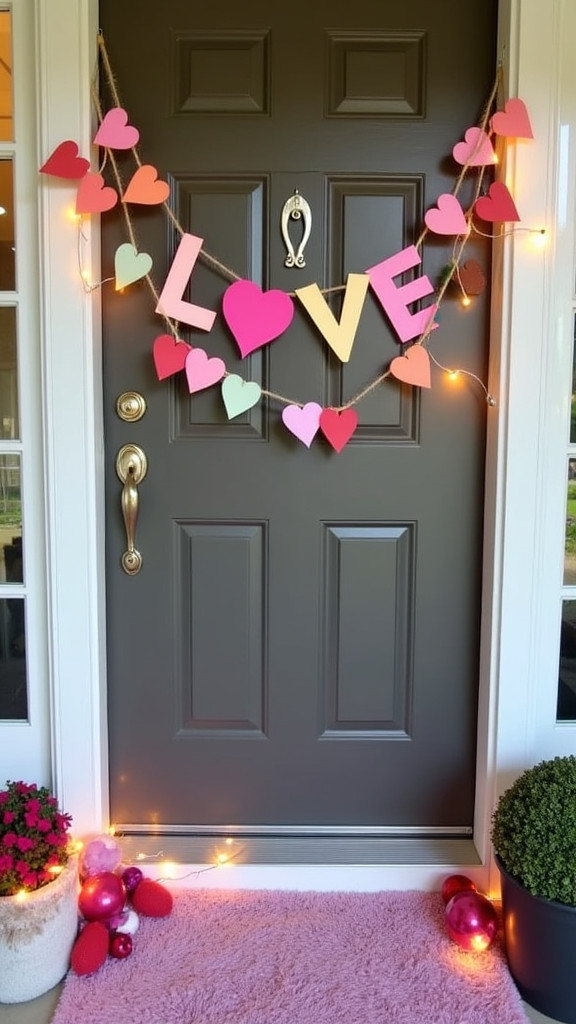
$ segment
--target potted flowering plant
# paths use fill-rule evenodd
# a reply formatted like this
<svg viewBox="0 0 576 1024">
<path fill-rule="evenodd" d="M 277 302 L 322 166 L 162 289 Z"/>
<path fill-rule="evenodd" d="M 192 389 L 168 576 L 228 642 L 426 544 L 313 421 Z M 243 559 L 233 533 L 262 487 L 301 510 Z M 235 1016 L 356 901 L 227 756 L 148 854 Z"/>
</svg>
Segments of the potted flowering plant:
<svg viewBox="0 0 576 1024">
<path fill-rule="evenodd" d="M 8 782 L 0 794 L 0 1002 L 10 1003 L 32 999 L 54 986 L 66 974 L 71 949 L 77 933 L 77 858 L 73 853 L 69 835 L 71 817 L 59 809 L 57 801 L 47 788 L 19 781 Z"/>
</svg>

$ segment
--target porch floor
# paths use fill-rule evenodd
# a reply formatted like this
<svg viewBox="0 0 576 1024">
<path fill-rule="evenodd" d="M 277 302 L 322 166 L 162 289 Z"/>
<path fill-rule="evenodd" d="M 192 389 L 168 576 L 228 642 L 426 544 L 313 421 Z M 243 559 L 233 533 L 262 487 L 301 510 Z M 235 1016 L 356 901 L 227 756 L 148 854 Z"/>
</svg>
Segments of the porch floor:
<svg viewBox="0 0 576 1024">
<path fill-rule="evenodd" d="M 11 1005 L 0 1004 L 0 1024 L 50 1024 L 59 997 L 60 985 L 32 1002 Z M 532 1024 L 559 1024 L 550 1018 L 543 1015 L 526 1005 L 527 1015 Z M 79 1011 L 78 1024 L 82 1024 L 81 1011 Z"/>
</svg>

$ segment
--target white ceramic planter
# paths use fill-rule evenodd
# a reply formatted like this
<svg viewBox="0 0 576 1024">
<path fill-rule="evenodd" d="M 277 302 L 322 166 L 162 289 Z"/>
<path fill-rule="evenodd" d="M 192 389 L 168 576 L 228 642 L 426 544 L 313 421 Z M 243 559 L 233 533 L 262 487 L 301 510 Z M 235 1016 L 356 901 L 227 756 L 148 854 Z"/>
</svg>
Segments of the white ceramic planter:
<svg viewBox="0 0 576 1024">
<path fill-rule="evenodd" d="M 31 1000 L 49 990 L 61 980 L 68 969 L 71 950 L 77 934 L 78 918 L 78 870 L 77 857 L 73 857 L 54 881 L 29 894 L 21 901 L 16 896 L 0 897 L 0 1003 L 16 1003 Z"/>
</svg>

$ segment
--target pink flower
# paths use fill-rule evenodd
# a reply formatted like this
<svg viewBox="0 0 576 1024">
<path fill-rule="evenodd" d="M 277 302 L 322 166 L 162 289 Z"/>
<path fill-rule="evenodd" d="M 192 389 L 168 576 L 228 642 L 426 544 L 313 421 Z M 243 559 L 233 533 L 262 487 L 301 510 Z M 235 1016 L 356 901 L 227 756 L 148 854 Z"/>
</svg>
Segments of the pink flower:
<svg viewBox="0 0 576 1024">
<path fill-rule="evenodd" d="M 28 863 L 24 860 L 18 860 L 15 864 L 15 869 L 22 878 L 28 873 L 30 869 Z"/>
<path fill-rule="evenodd" d="M 2 843 L 5 847 L 10 847 L 14 845 L 17 838 L 16 834 L 12 832 L 8 832 L 3 836 Z"/>
<path fill-rule="evenodd" d="M 6 791 L 1 791 L 0 794 L 0 805 L 2 805 L 9 801 L 10 794 Z"/>
<path fill-rule="evenodd" d="M 32 888 L 36 888 L 38 883 L 38 873 L 34 871 L 30 871 L 24 875 L 22 880 L 24 885 Z"/>
<path fill-rule="evenodd" d="M 15 784 L 16 793 L 17 792 L 20 794 L 25 794 L 37 791 L 37 786 L 34 784 L 27 784 L 21 781 L 20 781 Z"/>
<path fill-rule="evenodd" d="M 27 828 L 35 828 L 38 822 L 38 818 L 36 812 L 29 812 L 24 815 L 25 820 Z"/>
<path fill-rule="evenodd" d="M 39 819 L 37 822 L 37 827 L 40 832 L 45 833 L 50 831 L 52 827 L 51 822 L 45 819 Z"/>
<path fill-rule="evenodd" d="M 14 821 L 15 815 L 13 811 L 6 810 L 3 815 L 3 820 L 4 824 L 9 824 Z"/>
<path fill-rule="evenodd" d="M 34 848 L 35 844 L 34 840 L 26 836 L 17 836 L 15 844 L 21 852 L 25 852 Z"/>
<path fill-rule="evenodd" d="M 40 801 L 37 799 L 30 799 L 26 805 L 26 811 L 30 812 L 34 812 L 38 813 L 40 811 L 41 807 Z"/>
<path fill-rule="evenodd" d="M 6 871 L 10 871 L 13 867 L 13 857 L 8 854 L 0 855 L 0 873 Z"/>
</svg>

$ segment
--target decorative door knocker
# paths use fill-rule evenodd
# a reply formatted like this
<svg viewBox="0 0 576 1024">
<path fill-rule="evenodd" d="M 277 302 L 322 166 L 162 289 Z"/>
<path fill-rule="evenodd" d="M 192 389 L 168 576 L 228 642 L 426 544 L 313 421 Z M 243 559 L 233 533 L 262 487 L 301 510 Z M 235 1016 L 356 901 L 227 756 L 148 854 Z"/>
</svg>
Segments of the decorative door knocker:
<svg viewBox="0 0 576 1024">
<path fill-rule="evenodd" d="M 304 258 L 304 249 L 311 233 L 312 217 L 309 204 L 299 193 L 298 189 L 295 189 L 293 195 L 285 203 L 282 209 L 281 222 L 281 229 L 283 238 L 288 254 L 284 262 L 285 266 L 289 268 L 294 267 L 302 268 L 306 266 Z M 301 240 L 295 253 L 289 234 L 288 223 L 290 218 L 297 221 L 303 220 L 303 231 Z"/>
</svg>

